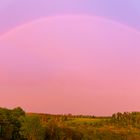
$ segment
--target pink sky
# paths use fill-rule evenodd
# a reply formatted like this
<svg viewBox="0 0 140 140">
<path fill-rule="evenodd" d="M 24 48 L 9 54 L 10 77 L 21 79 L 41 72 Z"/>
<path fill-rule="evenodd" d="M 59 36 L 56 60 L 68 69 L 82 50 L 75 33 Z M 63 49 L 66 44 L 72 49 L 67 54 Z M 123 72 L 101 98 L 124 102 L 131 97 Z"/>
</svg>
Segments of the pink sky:
<svg viewBox="0 0 140 140">
<path fill-rule="evenodd" d="M 77 16 L 55 16 L 25 24 L 3 35 L 0 39 L 0 45 L 2 48 L 0 54 L 0 91 L 1 95 L 0 102 L 0 106 L 12 107 L 19 106 L 23 107 L 25 110 L 33 112 L 58 113 L 86 114 L 103 115 L 109 115 L 115 112 L 122 111 L 140 111 L 140 104 L 139 100 L 140 96 L 140 85 L 139 87 L 140 79 L 140 54 L 139 56 L 140 48 L 140 33 L 135 30 L 125 26 L 99 17 Z"/>
</svg>

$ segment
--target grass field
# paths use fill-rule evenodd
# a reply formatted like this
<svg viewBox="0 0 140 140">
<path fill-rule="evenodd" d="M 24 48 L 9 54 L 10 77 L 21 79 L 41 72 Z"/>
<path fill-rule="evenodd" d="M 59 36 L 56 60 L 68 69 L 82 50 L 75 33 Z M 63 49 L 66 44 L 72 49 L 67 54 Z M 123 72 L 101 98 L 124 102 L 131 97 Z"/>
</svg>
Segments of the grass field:
<svg viewBox="0 0 140 140">
<path fill-rule="evenodd" d="M 68 119 L 67 124 L 74 124 L 76 125 L 81 124 L 79 125 L 84 124 L 95 124 L 103 121 L 107 119 L 93 118 L 73 118 L 69 120 Z"/>
</svg>

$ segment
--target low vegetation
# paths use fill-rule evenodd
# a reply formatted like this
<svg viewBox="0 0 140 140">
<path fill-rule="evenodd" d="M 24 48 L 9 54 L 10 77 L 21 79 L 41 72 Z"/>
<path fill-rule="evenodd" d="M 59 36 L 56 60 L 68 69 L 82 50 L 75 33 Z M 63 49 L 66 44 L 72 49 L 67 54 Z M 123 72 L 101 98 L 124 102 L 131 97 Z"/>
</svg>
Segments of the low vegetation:
<svg viewBox="0 0 140 140">
<path fill-rule="evenodd" d="M 140 113 L 138 112 L 130 112 L 118 113 L 114 114 L 110 117 L 103 117 L 87 116 L 79 115 L 77 116 L 69 114 L 67 115 L 57 115 L 43 114 L 25 113 L 23 109 L 19 107 L 13 109 L 12 110 L 4 108 L 0 108 L 0 140 L 140 140 Z"/>
</svg>

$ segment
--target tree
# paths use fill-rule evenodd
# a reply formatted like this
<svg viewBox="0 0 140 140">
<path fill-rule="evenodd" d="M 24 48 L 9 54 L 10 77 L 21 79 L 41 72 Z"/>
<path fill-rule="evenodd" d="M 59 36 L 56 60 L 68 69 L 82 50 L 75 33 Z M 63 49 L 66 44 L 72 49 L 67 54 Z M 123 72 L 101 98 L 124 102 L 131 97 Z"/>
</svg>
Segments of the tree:
<svg viewBox="0 0 140 140">
<path fill-rule="evenodd" d="M 21 107 L 17 107 L 12 110 L 12 114 L 16 117 L 25 116 L 25 112 Z"/>
<path fill-rule="evenodd" d="M 26 116 L 21 119 L 21 125 L 22 123 L 21 130 L 20 132 L 23 137 L 28 139 L 29 140 L 44 140 L 45 134 L 45 130 L 41 123 L 39 116 L 33 115 L 29 116 Z"/>
</svg>

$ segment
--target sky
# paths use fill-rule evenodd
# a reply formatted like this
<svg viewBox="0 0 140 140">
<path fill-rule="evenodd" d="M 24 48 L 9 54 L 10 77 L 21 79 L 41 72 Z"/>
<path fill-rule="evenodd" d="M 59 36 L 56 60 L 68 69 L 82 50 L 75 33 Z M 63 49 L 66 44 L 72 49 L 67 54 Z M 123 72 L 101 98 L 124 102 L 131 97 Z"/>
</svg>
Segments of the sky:
<svg viewBox="0 0 140 140">
<path fill-rule="evenodd" d="M 1 24 L 0 30 L 2 33 L 27 22 L 31 21 L 35 19 L 51 16 L 55 15 L 72 14 L 85 14 L 93 16 L 99 16 L 117 21 L 135 28 L 140 29 L 140 12 L 139 8 L 140 4 L 139 0 L 117 0 L 113 1 L 109 0 L 74 0 L 66 0 L 68 1 L 62 0 L 58 0 L 60 1 L 54 0 L 41 0 L 41 2 L 37 0 L 29 0 L 31 1 L 25 0 L 1 0 L 0 3 L 0 15 L 1 21 L 0 26 Z"/>
<path fill-rule="evenodd" d="M 58 114 L 63 114 L 68 113 L 77 114 L 110 115 L 115 112 L 132 111 L 140 111 L 139 95 L 140 91 L 139 85 L 140 81 L 140 64 L 139 60 L 140 44 L 140 4 L 139 0 L 118 0 L 114 1 L 110 0 L 67 0 L 69 1 L 61 0 L 42 0 L 41 2 L 37 0 L 1 0 L 0 3 L 0 64 L 0 106 L 5 107 L 13 107 L 20 106 L 30 112 L 38 112 Z"/>
</svg>

